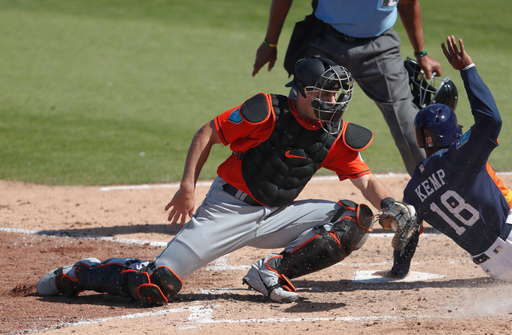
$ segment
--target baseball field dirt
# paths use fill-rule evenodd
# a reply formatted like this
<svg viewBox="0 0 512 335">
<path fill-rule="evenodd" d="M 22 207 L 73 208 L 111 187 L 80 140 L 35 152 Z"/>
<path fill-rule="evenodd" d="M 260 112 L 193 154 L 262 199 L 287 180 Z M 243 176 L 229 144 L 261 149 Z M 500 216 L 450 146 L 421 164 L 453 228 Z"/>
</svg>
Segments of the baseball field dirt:
<svg viewBox="0 0 512 335">
<path fill-rule="evenodd" d="M 186 278 L 181 293 L 167 305 L 158 307 L 145 307 L 130 299 L 87 291 L 77 297 L 39 297 L 36 293 L 36 282 L 48 271 L 88 257 L 96 257 L 102 260 L 111 257 L 131 257 L 152 260 L 179 230 L 167 223 L 164 208 L 177 189 L 176 184 L 100 187 L 48 186 L 0 180 L 0 333 L 13 334 L 179 334 L 195 335 L 240 334 L 429 334 L 512 334 L 512 284 L 492 280 L 453 242 L 427 225 L 420 240 L 409 277 L 398 281 L 384 281 L 372 275 L 375 271 L 390 269 L 392 260 L 391 237 L 388 231 L 376 229 L 363 247 L 336 266 L 293 280 L 301 299 L 297 303 L 281 304 L 271 302 L 259 293 L 250 290 L 241 283 L 249 265 L 273 250 L 245 248 L 221 258 Z M 366 202 L 348 180 L 340 183 L 330 178 L 316 178 L 306 188 L 299 198 L 350 199 L 360 203 Z M 382 180 L 398 198 L 409 179 L 406 175 L 384 175 Z M 196 191 L 198 206 L 209 185 L 208 181 L 200 183 Z M 512 185 L 512 175 L 500 175 L 505 184 Z"/>
</svg>

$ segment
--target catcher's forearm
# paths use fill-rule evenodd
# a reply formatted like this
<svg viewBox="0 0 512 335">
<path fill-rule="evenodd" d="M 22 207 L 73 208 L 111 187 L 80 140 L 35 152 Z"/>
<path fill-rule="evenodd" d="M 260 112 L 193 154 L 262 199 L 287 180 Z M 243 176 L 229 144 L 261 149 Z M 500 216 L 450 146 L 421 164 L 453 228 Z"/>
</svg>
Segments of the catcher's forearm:
<svg viewBox="0 0 512 335">
<path fill-rule="evenodd" d="M 381 201 L 386 198 L 392 197 L 390 190 L 377 178 L 371 173 L 358 178 L 351 179 L 352 183 L 360 190 L 362 194 L 376 209 L 380 210 L 382 205 Z"/>
</svg>

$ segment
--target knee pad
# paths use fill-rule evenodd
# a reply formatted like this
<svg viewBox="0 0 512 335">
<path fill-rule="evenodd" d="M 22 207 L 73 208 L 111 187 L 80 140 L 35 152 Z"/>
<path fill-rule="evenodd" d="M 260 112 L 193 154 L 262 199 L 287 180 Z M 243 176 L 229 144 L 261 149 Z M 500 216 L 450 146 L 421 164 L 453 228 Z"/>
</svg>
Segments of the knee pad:
<svg viewBox="0 0 512 335">
<path fill-rule="evenodd" d="M 344 249 L 349 254 L 353 251 L 361 248 L 367 240 L 369 232 L 373 231 L 373 226 L 374 222 L 373 213 L 367 205 L 363 204 L 356 204 L 355 202 L 348 200 L 342 200 L 337 203 L 341 206 L 330 221 L 333 225 L 336 235 Z"/>
<path fill-rule="evenodd" d="M 312 229 L 317 234 L 291 252 L 282 252 L 283 258 L 275 258 L 273 266 L 282 274 L 291 279 L 297 277 L 311 273 L 331 266 L 341 261 L 354 251 L 362 247 L 367 238 L 367 233 L 372 231 L 373 223 L 373 214 L 370 208 L 365 205 L 359 205 L 349 200 L 343 200 L 339 202 L 340 207 L 329 222 L 334 225 L 332 231 L 327 231 L 324 226 L 318 226 Z"/>
</svg>

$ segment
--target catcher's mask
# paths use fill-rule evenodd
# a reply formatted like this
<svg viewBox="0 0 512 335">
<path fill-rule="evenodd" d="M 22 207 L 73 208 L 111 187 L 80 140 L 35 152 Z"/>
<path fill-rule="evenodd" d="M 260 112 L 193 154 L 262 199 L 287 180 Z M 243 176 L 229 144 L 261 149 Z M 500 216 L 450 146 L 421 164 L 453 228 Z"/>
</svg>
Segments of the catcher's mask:
<svg viewBox="0 0 512 335">
<path fill-rule="evenodd" d="M 424 108 L 417 113 L 414 121 L 414 125 L 416 136 L 416 141 L 419 148 L 445 148 L 462 136 L 462 126 L 458 124 L 457 118 L 453 110 L 448 106 L 441 104 L 433 104 Z"/>
<path fill-rule="evenodd" d="M 348 107 L 348 103 L 352 98 L 354 85 L 354 81 L 349 71 L 343 67 L 334 63 L 329 59 L 318 56 L 303 58 L 296 63 L 295 68 L 294 80 L 285 86 L 295 86 L 300 94 L 305 98 L 309 95 L 310 99 L 309 105 L 314 109 L 315 117 L 322 122 L 322 126 L 325 131 L 331 134 L 338 134 L 342 123 L 342 116 L 344 112 Z M 323 98 L 329 97 L 327 101 Z"/>
<path fill-rule="evenodd" d="M 455 85 L 448 76 L 443 79 L 437 78 L 433 75 L 431 79 L 427 80 L 424 73 L 421 69 L 416 61 L 409 58 L 408 57 L 404 64 L 409 76 L 409 83 L 410 85 L 414 103 L 420 110 L 430 104 L 443 104 L 448 106 L 454 111 L 456 108 L 458 97 L 458 92 Z"/>
</svg>

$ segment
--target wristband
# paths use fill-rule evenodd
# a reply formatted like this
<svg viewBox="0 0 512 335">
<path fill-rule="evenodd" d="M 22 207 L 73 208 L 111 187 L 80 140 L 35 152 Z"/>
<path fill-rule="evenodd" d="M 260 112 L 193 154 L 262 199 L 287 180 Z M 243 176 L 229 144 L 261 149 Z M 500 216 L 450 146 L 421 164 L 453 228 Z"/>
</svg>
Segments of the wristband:
<svg viewBox="0 0 512 335">
<path fill-rule="evenodd" d="M 269 43 L 266 39 L 265 37 L 264 42 L 265 44 L 270 47 L 275 48 L 277 47 L 277 43 L 273 44 Z"/>
<path fill-rule="evenodd" d="M 381 209 L 389 207 L 395 203 L 395 200 L 393 198 L 389 197 L 387 197 L 382 200 L 380 204 Z"/>
<path fill-rule="evenodd" d="M 425 49 L 424 51 L 416 52 L 414 52 L 414 56 L 417 58 L 421 58 L 427 55 L 427 51 Z"/>
<path fill-rule="evenodd" d="M 467 66 L 463 69 L 460 71 L 464 71 L 469 69 L 476 66 L 475 65 L 473 62 L 472 64 L 471 64 Z"/>
</svg>

